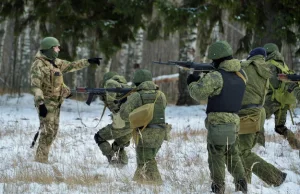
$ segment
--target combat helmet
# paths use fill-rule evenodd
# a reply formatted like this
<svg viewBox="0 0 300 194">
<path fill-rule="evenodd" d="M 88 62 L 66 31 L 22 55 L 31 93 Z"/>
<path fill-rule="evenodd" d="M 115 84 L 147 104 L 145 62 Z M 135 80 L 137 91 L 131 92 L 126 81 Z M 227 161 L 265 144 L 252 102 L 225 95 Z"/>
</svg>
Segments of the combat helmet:
<svg viewBox="0 0 300 194">
<path fill-rule="evenodd" d="M 136 84 L 136 85 L 146 81 L 152 81 L 152 74 L 149 70 L 145 69 L 139 69 L 135 71 L 133 77 L 133 83 Z"/>
<path fill-rule="evenodd" d="M 273 43 L 268 43 L 264 45 L 265 51 L 266 49 L 267 54 L 269 54 L 275 51 L 279 51 L 279 49 L 277 45 Z"/>
<path fill-rule="evenodd" d="M 58 40 L 56 38 L 52 37 L 45 37 L 41 42 L 40 44 L 41 50 L 46 50 L 56 46 L 60 46 L 60 44 Z"/>
<path fill-rule="evenodd" d="M 208 58 L 214 60 L 219 59 L 233 55 L 233 51 L 231 47 L 227 41 L 218 41 L 209 46 L 208 53 Z"/>
<path fill-rule="evenodd" d="M 103 77 L 103 84 L 105 84 L 105 82 L 113 77 L 113 76 L 118 75 L 117 72 L 111 71 L 106 73 L 105 73 Z"/>
</svg>

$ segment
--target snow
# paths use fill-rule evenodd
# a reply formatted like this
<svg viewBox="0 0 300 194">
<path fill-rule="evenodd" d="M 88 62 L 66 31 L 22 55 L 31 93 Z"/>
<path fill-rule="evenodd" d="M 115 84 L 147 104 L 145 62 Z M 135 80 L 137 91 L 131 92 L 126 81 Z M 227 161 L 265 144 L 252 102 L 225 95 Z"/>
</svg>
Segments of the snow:
<svg viewBox="0 0 300 194">
<path fill-rule="evenodd" d="M 207 160 L 206 137 L 206 130 L 204 126 L 205 112 L 206 105 L 190 106 L 168 106 L 166 110 L 166 121 L 173 126 L 170 140 L 164 142 L 157 156 L 158 166 L 164 182 L 162 186 L 140 185 L 132 181 L 136 166 L 134 144 L 126 148 L 129 158 L 129 165 L 122 167 L 109 165 L 94 141 L 94 134 L 101 128 L 111 122 L 108 110 L 100 121 L 103 105 L 98 99 L 88 107 L 85 102 L 68 99 L 62 104 L 60 119 L 60 130 L 51 148 L 49 159 L 49 164 L 42 164 L 34 161 L 35 149 L 30 148 L 31 142 L 39 126 L 38 117 L 33 102 L 33 95 L 24 93 L 21 97 L 11 97 L 7 95 L 0 96 L 0 193 L 24 193 L 28 194 L 45 193 L 150 193 L 210 193 L 210 180 Z M 266 134 L 270 136 L 270 141 L 266 141 L 266 147 L 256 146 L 253 150 L 266 160 L 288 174 L 285 182 L 279 187 L 269 186 L 253 175 L 252 183 L 247 186 L 250 194 L 293 194 L 300 193 L 300 168 L 299 151 L 291 149 L 286 140 L 274 133 L 274 117 L 265 122 Z M 234 191 L 233 177 L 227 172 L 226 177 L 226 193 L 240 193 Z M 298 130 L 299 117 L 300 109 L 296 109 L 294 120 L 297 125 L 292 125 L 290 117 L 288 116 L 287 127 L 294 131 Z"/>
</svg>

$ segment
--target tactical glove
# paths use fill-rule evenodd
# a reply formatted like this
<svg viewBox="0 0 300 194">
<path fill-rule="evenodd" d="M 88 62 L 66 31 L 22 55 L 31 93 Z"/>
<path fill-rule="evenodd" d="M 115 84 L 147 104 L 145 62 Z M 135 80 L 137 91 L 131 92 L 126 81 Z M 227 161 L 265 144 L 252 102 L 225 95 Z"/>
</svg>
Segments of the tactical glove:
<svg viewBox="0 0 300 194">
<path fill-rule="evenodd" d="M 288 89 L 286 90 L 290 93 L 293 92 L 294 89 L 299 86 L 298 83 L 292 82 L 291 81 L 288 85 Z"/>
<path fill-rule="evenodd" d="M 277 125 L 275 128 L 275 130 L 278 134 L 283 135 L 284 135 L 287 131 L 288 130 L 286 126 L 282 125 Z"/>
<path fill-rule="evenodd" d="M 187 83 L 188 85 L 193 82 L 197 81 L 201 78 L 200 77 L 199 75 L 191 74 L 187 77 Z"/>
<path fill-rule="evenodd" d="M 92 58 L 88 59 L 88 62 L 91 64 L 95 64 L 100 65 L 100 62 L 102 58 Z"/>
<path fill-rule="evenodd" d="M 45 118 L 48 112 L 46 107 L 45 104 L 41 104 L 40 106 L 39 104 L 39 116 L 44 117 Z"/>
</svg>

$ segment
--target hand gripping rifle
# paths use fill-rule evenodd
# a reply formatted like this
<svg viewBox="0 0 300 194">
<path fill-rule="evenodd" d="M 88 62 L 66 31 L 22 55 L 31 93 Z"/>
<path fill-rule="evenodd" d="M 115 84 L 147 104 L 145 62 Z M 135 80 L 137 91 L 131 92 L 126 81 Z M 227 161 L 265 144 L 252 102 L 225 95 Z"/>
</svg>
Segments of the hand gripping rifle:
<svg viewBox="0 0 300 194">
<path fill-rule="evenodd" d="M 89 93 L 88 98 L 86 102 L 87 105 L 90 105 L 95 95 L 103 95 L 107 93 L 105 92 L 121 93 L 125 95 L 133 91 L 135 89 L 131 88 L 92 88 L 78 87 L 75 89 L 71 90 L 72 92 L 81 93 Z"/>
<path fill-rule="evenodd" d="M 300 82 L 300 75 L 294 74 L 278 74 L 277 76 L 278 80 L 282 81 L 291 82 Z"/>
<path fill-rule="evenodd" d="M 215 70 L 215 68 L 212 63 L 196 63 L 189 61 L 175 61 L 161 62 L 161 60 L 157 61 L 152 61 L 152 63 L 157 64 L 169 65 L 174 66 L 178 66 L 178 67 L 186 70 L 195 71 L 209 72 L 210 71 Z"/>
</svg>

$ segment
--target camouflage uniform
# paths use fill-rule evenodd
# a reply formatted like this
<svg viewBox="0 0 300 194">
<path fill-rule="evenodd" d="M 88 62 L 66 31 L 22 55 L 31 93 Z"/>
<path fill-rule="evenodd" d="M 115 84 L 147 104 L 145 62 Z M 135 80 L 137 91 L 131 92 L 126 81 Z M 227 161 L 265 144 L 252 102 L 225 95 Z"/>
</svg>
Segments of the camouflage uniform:
<svg viewBox="0 0 300 194">
<path fill-rule="evenodd" d="M 48 112 L 46 117 L 39 117 L 40 123 L 40 136 L 35 158 L 36 161 L 45 163 L 48 162 L 48 156 L 50 149 L 50 147 L 56 136 L 58 131 L 59 123 L 60 107 L 63 102 L 64 98 L 70 94 L 70 91 L 68 87 L 64 85 L 63 80 L 63 75 L 64 73 L 76 71 L 88 66 L 89 64 L 87 59 L 84 59 L 73 62 L 62 60 L 57 58 L 51 63 L 48 57 L 44 55 L 39 51 L 36 55 L 33 63 L 31 69 L 31 81 L 32 91 L 34 95 L 34 101 L 36 107 L 44 103 L 46 107 Z"/>
<path fill-rule="evenodd" d="M 130 95 L 125 103 L 121 105 L 120 114 L 123 119 L 127 120 L 130 113 L 135 109 L 145 104 L 153 103 L 157 97 L 154 108 L 153 118 L 151 122 L 141 132 L 141 129 L 134 129 L 141 133 L 137 146 L 136 144 L 137 164 L 137 168 L 135 172 L 133 180 L 143 184 L 162 184 L 161 176 L 158 169 L 157 164 L 155 157 L 161 146 L 166 136 L 167 125 L 165 123 L 165 110 L 167 103 L 165 95 L 161 91 L 158 92 L 158 88 L 153 81 L 148 81 L 152 79 L 152 75 L 147 81 L 139 82 L 132 81 L 137 85 L 137 92 L 135 92 Z M 146 70 L 140 69 L 134 73 L 134 81 L 136 76 L 138 76 Z M 146 71 L 151 74 L 147 69 Z"/>
<path fill-rule="evenodd" d="M 284 65 L 284 60 L 283 56 L 279 53 L 278 49 L 279 48 L 275 45 L 271 43 L 269 43 L 265 45 L 266 51 L 269 47 L 267 46 L 269 45 L 273 46 L 274 45 L 275 49 L 272 48 L 271 52 L 267 53 L 268 55 L 266 59 L 270 66 L 272 74 L 272 76 L 270 79 L 270 86 L 266 98 L 264 107 L 266 112 L 266 118 L 269 119 L 273 113 L 275 117 L 275 131 L 280 134 L 284 136 L 288 141 L 291 147 L 295 149 L 300 149 L 300 143 L 295 137 L 294 133 L 290 130 L 285 127 L 287 113 L 290 107 L 289 105 L 283 105 L 275 99 L 274 98 L 274 93 L 272 88 L 277 89 L 279 88 L 282 82 L 282 81 L 278 80 L 277 75 L 279 73 L 283 73 L 282 71 L 273 64 L 273 61 L 277 63 L 277 64 L 287 68 L 287 67 L 288 66 Z M 265 142 L 264 132 L 264 128 L 262 132 L 258 137 L 258 138 L 257 142 L 264 146 Z M 297 98 L 293 99 L 293 103 L 296 104 L 296 99 Z M 295 96 L 297 96 L 297 90 L 294 91 Z M 288 89 L 288 84 L 286 84 L 286 89 Z"/>
<path fill-rule="evenodd" d="M 105 96 L 101 97 L 105 104 L 109 109 L 112 113 L 112 123 L 99 130 L 95 135 L 94 138 L 99 147 L 102 152 L 108 159 L 109 163 L 116 162 L 122 164 L 128 164 L 128 158 L 126 152 L 123 148 L 129 146 L 132 135 L 132 129 L 130 129 L 129 122 L 121 119 L 119 111 L 120 106 L 119 103 L 116 103 L 116 100 L 120 99 L 124 94 L 120 94 L 108 92 Z M 129 88 L 127 82 L 123 76 L 115 75 L 110 78 L 111 79 L 105 80 L 104 88 Z M 112 160 L 115 153 L 117 154 L 117 160 Z M 108 140 L 114 140 L 114 141 L 111 146 Z M 105 76 L 112 72 L 108 72 Z"/>
<path fill-rule="evenodd" d="M 215 193 L 224 193 L 225 189 L 225 165 L 234 178 L 234 181 L 236 186 L 236 190 L 247 192 L 247 184 L 245 178 L 245 172 L 239 155 L 238 148 L 236 143 L 237 133 L 238 132 L 240 119 L 236 112 L 233 113 L 224 111 L 220 112 L 208 112 L 210 102 L 209 100 L 207 107 L 207 117 L 205 121 L 205 125 L 208 130 L 207 142 L 208 156 L 208 160 L 211 178 L 213 182 L 212 185 L 212 191 Z M 214 55 L 218 56 L 222 49 L 222 45 L 225 44 L 225 49 L 231 51 L 216 59 L 223 58 L 229 56 L 231 57 L 227 60 L 222 60 L 218 67 L 218 71 L 215 71 L 208 73 L 198 80 L 190 83 L 188 87 L 189 88 L 189 92 L 192 98 L 199 102 L 206 99 L 211 99 L 224 93 L 223 87 L 225 83 L 221 71 L 228 72 L 232 77 L 236 77 L 237 81 L 242 85 L 241 92 L 241 96 L 239 97 L 240 105 L 237 101 L 232 103 L 239 104 L 238 111 L 240 108 L 243 94 L 245 90 L 245 83 L 241 78 L 236 76 L 236 74 L 230 74 L 230 72 L 239 72 L 241 68 L 239 60 L 235 59 L 232 59 L 232 50 L 228 43 L 223 41 L 212 44 L 209 49 L 209 58 L 214 60 Z M 216 53 L 211 51 L 214 45 L 217 45 Z M 231 99 L 224 99 L 229 103 Z M 226 105 L 226 101 L 224 104 L 220 104 L 220 106 Z M 231 85 L 231 89 L 236 86 Z M 243 188 L 240 188 L 241 184 L 243 184 Z M 210 52 L 214 53 L 210 54 Z"/>
<path fill-rule="evenodd" d="M 256 121 L 260 123 L 260 128 L 263 129 L 265 118 L 265 111 L 263 107 L 264 102 L 269 82 L 268 80 L 272 75 L 268 64 L 266 63 L 264 58 L 265 54 L 265 50 L 262 48 L 257 48 L 252 51 L 260 51 L 262 52 L 251 57 L 246 61 L 242 63 L 243 70 L 247 73 L 248 79 L 246 90 L 243 100 L 242 105 L 242 109 L 239 113 L 239 116 L 244 117 L 251 117 L 251 115 L 260 115 L 260 120 Z M 265 182 L 270 185 L 278 186 L 284 181 L 286 174 L 282 172 L 274 166 L 263 159 L 250 150 L 254 147 L 259 132 L 256 133 L 255 130 L 243 134 L 239 134 L 239 139 L 238 139 L 240 155 L 244 166 L 248 182 L 251 183 L 251 178 L 252 172 Z M 242 127 L 240 130 L 243 131 Z"/>
</svg>

